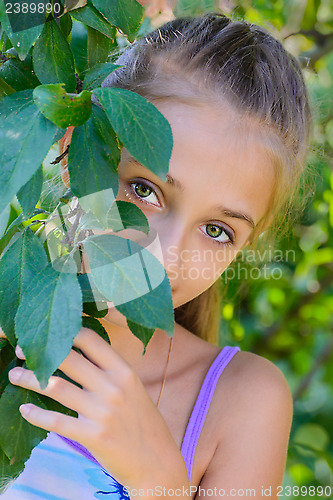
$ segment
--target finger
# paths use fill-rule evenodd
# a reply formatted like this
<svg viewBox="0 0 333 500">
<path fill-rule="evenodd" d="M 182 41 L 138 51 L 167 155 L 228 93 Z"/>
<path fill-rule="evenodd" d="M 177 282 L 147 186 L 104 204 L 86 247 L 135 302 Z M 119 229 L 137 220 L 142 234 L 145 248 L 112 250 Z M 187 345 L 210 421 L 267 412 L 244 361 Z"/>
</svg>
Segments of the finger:
<svg viewBox="0 0 333 500">
<path fill-rule="evenodd" d="M 2 338 L 6 339 L 7 338 L 4 333 L 2 329 L 1 328 L 0 326 L 0 338 Z"/>
<path fill-rule="evenodd" d="M 16 344 L 15 352 L 16 356 L 20 359 L 24 360 L 26 359 L 24 354 L 21 348 L 17 345 Z"/>
<path fill-rule="evenodd" d="M 103 414 L 105 411 L 101 401 L 93 394 L 87 391 L 84 391 L 73 384 L 59 377 L 54 376 L 50 377 L 47 387 L 42 390 L 36 377 L 32 371 L 20 367 L 16 367 L 9 371 L 9 379 L 12 384 L 32 390 L 40 394 L 47 396 L 82 415 L 87 418 L 92 420 L 98 414 Z"/>
<path fill-rule="evenodd" d="M 100 395 L 103 400 L 105 394 L 110 392 L 112 389 L 110 380 L 102 369 L 98 367 L 83 356 L 73 350 L 72 350 L 59 367 L 59 369 L 74 381 L 78 383 L 88 391 L 95 393 Z"/>
<path fill-rule="evenodd" d="M 73 417 L 49 410 L 45 410 L 29 403 L 20 406 L 19 409 L 23 418 L 33 425 L 49 431 L 54 432 L 70 439 L 80 442 L 84 445 L 84 442 L 88 443 L 93 440 L 93 427 L 90 421 Z"/>
<path fill-rule="evenodd" d="M 94 331 L 87 328 L 82 328 L 74 340 L 74 346 L 79 348 L 89 360 L 97 366 L 106 371 L 116 370 L 117 371 L 130 366 L 114 349 L 97 334 Z"/>
<path fill-rule="evenodd" d="M 87 359 L 72 349 L 69 354 L 58 368 L 70 378 L 91 392 L 95 392 L 96 387 L 100 387 L 102 393 L 107 389 L 106 384 L 109 384 L 109 381 L 106 381 L 104 372 L 93 364 Z M 21 359 L 26 359 L 22 349 L 17 345 L 15 349 L 16 356 Z"/>
</svg>

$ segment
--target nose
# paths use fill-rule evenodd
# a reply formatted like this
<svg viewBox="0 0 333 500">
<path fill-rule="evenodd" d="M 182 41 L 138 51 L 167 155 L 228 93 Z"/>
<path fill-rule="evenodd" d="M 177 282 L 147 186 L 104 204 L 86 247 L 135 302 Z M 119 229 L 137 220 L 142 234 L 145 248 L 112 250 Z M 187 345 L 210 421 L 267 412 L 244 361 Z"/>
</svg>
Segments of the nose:
<svg viewBox="0 0 333 500">
<path fill-rule="evenodd" d="M 138 243 L 143 246 L 159 260 L 163 266 L 170 280 L 172 286 L 173 277 L 171 281 L 171 276 L 175 276 L 175 271 L 181 266 L 181 258 L 182 252 L 186 246 L 186 241 L 185 222 L 174 216 L 170 215 L 159 219 L 157 221 L 149 220 L 149 224 L 150 230 L 148 239 L 143 239 Z"/>
</svg>

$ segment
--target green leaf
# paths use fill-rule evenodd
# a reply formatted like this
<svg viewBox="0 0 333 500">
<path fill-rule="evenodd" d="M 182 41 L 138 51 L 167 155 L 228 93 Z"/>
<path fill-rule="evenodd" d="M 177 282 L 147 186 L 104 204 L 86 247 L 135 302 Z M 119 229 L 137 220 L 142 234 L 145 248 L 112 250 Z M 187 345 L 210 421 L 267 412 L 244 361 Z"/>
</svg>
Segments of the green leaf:
<svg viewBox="0 0 333 500">
<path fill-rule="evenodd" d="M 10 204 L 7 205 L 7 206 L 0 215 L 0 235 L 3 235 L 7 227 L 10 213 Z"/>
<path fill-rule="evenodd" d="M 17 197 L 25 216 L 30 217 L 32 214 L 41 195 L 43 182 L 43 168 L 41 165 L 39 168 L 25 185 L 21 188 L 17 194 Z"/>
<path fill-rule="evenodd" d="M 33 93 L 35 104 L 44 116 L 61 128 L 66 128 L 70 126 L 81 126 L 88 120 L 91 114 L 92 105 L 91 104 L 91 93 L 85 90 L 84 90 L 79 94 L 67 94 L 62 84 L 49 84 L 36 87 Z"/>
<path fill-rule="evenodd" d="M 115 134 L 108 120 L 104 111 L 97 106 L 93 104 L 91 118 L 83 125 L 74 129 L 70 146 L 67 165 L 69 171 L 71 188 L 75 195 L 82 197 L 101 190 L 108 189 L 114 190 L 114 196 L 116 196 L 118 189 L 118 177 L 117 168 L 120 161 L 120 151 L 118 147 Z"/>
<path fill-rule="evenodd" d="M 47 435 L 47 431 L 38 427 L 34 426 L 26 421 L 21 415 L 19 411 L 20 404 L 32 403 L 46 410 L 45 406 L 37 394 L 28 390 L 8 384 L 0 399 L 0 446 L 12 463 L 16 463 L 26 461 L 30 456 L 32 449 L 40 443 Z"/>
<path fill-rule="evenodd" d="M 105 0 L 91 0 L 96 9 L 102 13 L 110 23 L 120 29 L 123 33 L 127 35 L 130 41 L 134 41 L 137 32 L 144 17 L 144 8 L 135 0 L 110 0 L 106 3 Z"/>
<path fill-rule="evenodd" d="M 9 95 L 0 102 L 0 155 L 2 162 L 2 167 L 0 173 L 0 213 L 7 206 L 17 192 L 32 176 L 40 166 L 48 151 L 54 142 L 58 131 L 57 127 L 43 116 L 34 103 L 32 97 L 33 90 L 27 90 Z"/>
<path fill-rule="evenodd" d="M 41 16 L 41 21 L 39 25 L 26 29 L 22 23 L 30 21 L 24 16 L 20 18 L 21 24 L 21 31 L 13 33 L 9 20 L 8 16 L 6 12 L 5 2 L 0 1 L 0 18 L 1 24 L 5 32 L 13 45 L 16 49 L 21 60 L 25 58 L 29 51 L 32 46 L 40 34 L 43 28 L 43 22 L 45 18 L 45 14 Z"/>
<path fill-rule="evenodd" d="M 160 328 L 173 335 L 174 328 L 173 307 L 170 284 L 164 268 L 157 258 L 144 248 L 130 240 L 113 235 L 99 235 L 88 237 L 83 244 L 88 257 L 91 273 L 97 288 L 108 300 L 113 302 L 117 309 L 126 311 L 125 316 L 132 321 L 148 328 Z"/>
<path fill-rule="evenodd" d="M 66 39 L 70 35 L 72 28 L 72 20 L 70 15 L 68 14 L 64 14 L 66 15 L 62 15 L 59 19 L 60 23 L 60 28 L 62 32 Z"/>
<path fill-rule="evenodd" d="M 88 26 L 87 28 L 88 40 L 87 44 L 88 66 L 89 68 L 93 68 L 97 64 L 104 63 L 106 62 L 114 44 L 113 40 L 96 30 Z"/>
<path fill-rule="evenodd" d="M 16 345 L 15 328 L 15 316 L 22 294 L 37 273 L 47 265 L 47 257 L 41 241 L 38 237 L 33 234 L 31 230 L 27 228 L 23 235 L 11 245 L 2 257 L 0 261 L 0 325 L 12 345 Z"/>
<path fill-rule="evenodd" d="M 115 304 L 115 308 L 129 320 L 146 328 L 159 328 L 163 330 L 170 336 L 174 336 L 174 315 L 170 283 L 166 273 L 164 279 L 157 287 L 151 289 L 148 293 L 134 300 L 119 304 Z M 143 337 L 139 339 L 146 345 L 147 337 L 147 333 L 144 329 L 140 332 L 137 328 L 134 332 L 137 336 L 142 333 Z"/>
<path fill-rule="evenodd" d="M 103 64 L 98 64 L 87 73 L 84 78 L 83 85 L 83 89 L 90 90 L 101 86 L 101 84 L 105 79 L 108 75 L 118 68 L 123 67 L 124 66 L 111 63 L 101 63 Z"/>
<path fill-rule="evenodd" d="M 148 235 L 149 233 L 149 225 L 148 220 L 142 211 L 134 204 L 129 202 L 123 201 L 115 201 L 109 210 L 107 214 L 107 227 L 112 230 L 116 232 L 129 228 L 138 230 L 143 232 Z"/>
<path fill-rule="evenodd" d="M 100 322 L 96 318 L 88 316 L 83 316 L 82 319 L 82 326 L 86 328 L 92 329 L 94 331 L 99 335 L 110 345 L 110 341 L 108 335 L 106 331 Z"/>
<path fill-rule="evenodd" d="M 80 222 L 79 228 L 92 229 L 107 229 L 107 213 L 113 202 L 117 194 L 111 189 L 107 189 L 96 192 L 79 199 L 80 206 L 87 213 L 88 217 L 84 214 Z M 91 213 L 94 217 L 89 217 Z"/>
<path fill-rule="evenodd" d="M 148 328 L 141 325 L 139 325 L 128 319 L 127 320 L 127 324 L 130 329 L 134 335 L 142 341 L 144 345 L 143 353 L 142 354 L 144 355 L 146 351 L 146 347 L 148 344 L 155 330 L 155 328 Z"/>
<path fill-rule="evenodd" d="M 169 123 L 153 104 L 136 93 L 124 89 L 112 88 L 99 88 L 94 90 L 94 93 L 101 102 L 112 125 L 119 138 L 130 154 L 146 167 L 158 176 L 165 182 L 173 146 L 172 131 Z"/>
<path fill-rule="evenodd" d="M 104 296 L 97 290 L 96 286 L 93 281 L 92 275 L 84 273 L 78 276 L 78 278 L 82 293 L 84 303 L 89 302 L 97 302 L 99 309 L 107 308 L 107 303 Z"/>
<path fill-rule="evenodd" d="M 15 328 L 18 341 L 26 357 L 28 369 L 33 370 L 41 386 L 45 388 L 49 378 L 69 353 L 72 346 L 73 340 L 81 328 L 82 298 L 81 290 L 76 275 L 68 273 L 59 273 L 53 269 L 52 264 L 48 264 L 46 268 L 42 269 L 34 278 L 24 292 L 15 319 Z"/>
<path fill-rule="evenodd" d="M 34 47 L 33 52 L 33 66 L 36 74 L 42 84 L 49 84 L 64 83 L 67 92 L 74 92 L 76 89 L 76 80 L 75 73 L 74 58 L 68 42 L 55 21 L 54 20 L 45 23 L 43 30 Z"/>
<path fill-rule="evenodd" d="M 0 78 L 0 99 L 15 92 L 14 88 L 13 88 L 9 85 L 6 82 L 3 78 Z"/>
<path fill-rule="evenodd" d="M 83 304 L 83 312 L 88 315 L 93 317 L 94 318 L 103 318 L 108 312 L 107 304 L 106 303 L 106 308 L 102 309 L 100 309 L 97 307 L 95 302 L 87 302 Z"/>
<path fill-rule="evenodd" d="M 14 464 L 10 464 L 10 461 L 4 451 L 0 449 L 0 495 L 4 494 L 9 484 L 18 477 L 24 468 L 24 462 L 17 462 Z"/>
<path fill-rule="evenodd" d="M 0 66 L 0 77 L 10 86 L 16 91 L 20 91 L 28 89 L 32 89 L 38 85 L 41 85 L 38 79 L 31 69 L 29 69 L 25 63 L 21 61 L 14 58 L 11 58 Z"/>
<path fill-rule="evenodd" d="M 4 250 L 7 246 L 15 233 L 19 230 L 19 226 L 22 226 L 21 229 L 23 229 L 22 220 L 23 222 L 24 217 L 22 212 L 10 225 L 7 229 L 4 235 L 0 240 L 0 256 Z"/>
<path fill-rule="evenodd" d="M 82 79 L 81 75 L 83 72 L 88 70 L 87 51 L 87 27 L 81 23 L 74 20 L 72 30 L 70 44 L 71 49 L 73 53 L 75 61 L 75 66 L 80 78 Z"/>
<path fill-rule="evenodd" d="M 115 39 L 116 35 L 116 31 L 115 27 L 110 24 L 91 3 L 80 9 L 71 10 L 70 14 L 74 19 L 102 33 L 108 37 Z"/>
</svg>

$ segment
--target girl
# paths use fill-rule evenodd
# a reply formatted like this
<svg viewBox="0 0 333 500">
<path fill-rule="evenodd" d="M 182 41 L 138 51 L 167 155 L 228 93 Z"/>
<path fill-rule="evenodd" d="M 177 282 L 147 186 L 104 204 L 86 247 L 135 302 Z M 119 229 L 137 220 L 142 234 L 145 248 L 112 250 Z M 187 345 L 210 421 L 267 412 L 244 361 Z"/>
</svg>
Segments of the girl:
<svg viewBox="0 0 333 500">
<path fill-rule="evenodd" d="M 128 200 L 136 204 L 146 215 L 161 244 L 164 266 L 171 283 L 175 313 L 175 336 L 170 339 L 164 330 L 156 330 L 142 357 L 142 344 L 127 327 L 126 319 L 112 306 L 102 322 L 110 338 L 111 346 L 90 330 L 82 329 L 73 343 L 85 356 L 73 350 L 59 368 L 83 389 L 59 377 L 51 377 L 47 389 L 41 390 L 32 371 L 20 368 L 12 369 L 9 376 L 12 383 L 46 395 L 78 412 L 78 419 L 24 404 L 20 410 L 27 422 L 52 432 L 33 452 L 23 472 L 4 494 L 6 500 L 121 498 L 196 498 L 230 496 L 276 497 L 283 479 L 292 417 L 292 396 L 282 372 L 268 360 L 235 347 L 216 345 L 219 313 L 218 279 L 243 248 L 256 242 L 265 229 L 277 227 L 295 196 L 302 176 L 309 133 L 309 106 L 304 82 L 297 62 L 271 35 L 256 25 L 231 20 L 220 14 L 211 13 L 192 18 L 180 18 L 169 22 L 129 47 L 116 62 L 125 65 L 107 77 L 102 86 L 113 86 L 135 91 L 151 101 L 166 117 L 172 128 L 174 143 L 167 183 L 162 181 L 123 150 L 119 170 L 118 200 Z M 63 151 L 71 138 L 69 129 L 61 145 Z"/>
</svg>

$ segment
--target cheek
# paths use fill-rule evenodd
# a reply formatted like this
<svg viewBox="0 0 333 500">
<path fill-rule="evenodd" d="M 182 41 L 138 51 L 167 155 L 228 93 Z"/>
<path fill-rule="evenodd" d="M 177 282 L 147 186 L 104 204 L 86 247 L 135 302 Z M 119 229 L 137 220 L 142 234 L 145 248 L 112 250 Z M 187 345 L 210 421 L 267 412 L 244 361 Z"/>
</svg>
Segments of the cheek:
<svg viewBox="0 0 333 500">
<path fill-rule="evenodd" d="M 173 276 L 176 282 L 180 280 L 180 287 L 182 291 L 183 297 L 188 296 L 190 300 L 203 292 L 213 284 L 223 273 L 227 268 L 234 257 L 234 254 L 228 257 L 224 251 L 219 252 L 221 253 L 214 254 L 210 259 L 207 254 L 206 257 L 199 262 L 190 261 L 182 263 L 178 270 L 177 276 Z"/>
</svg>

